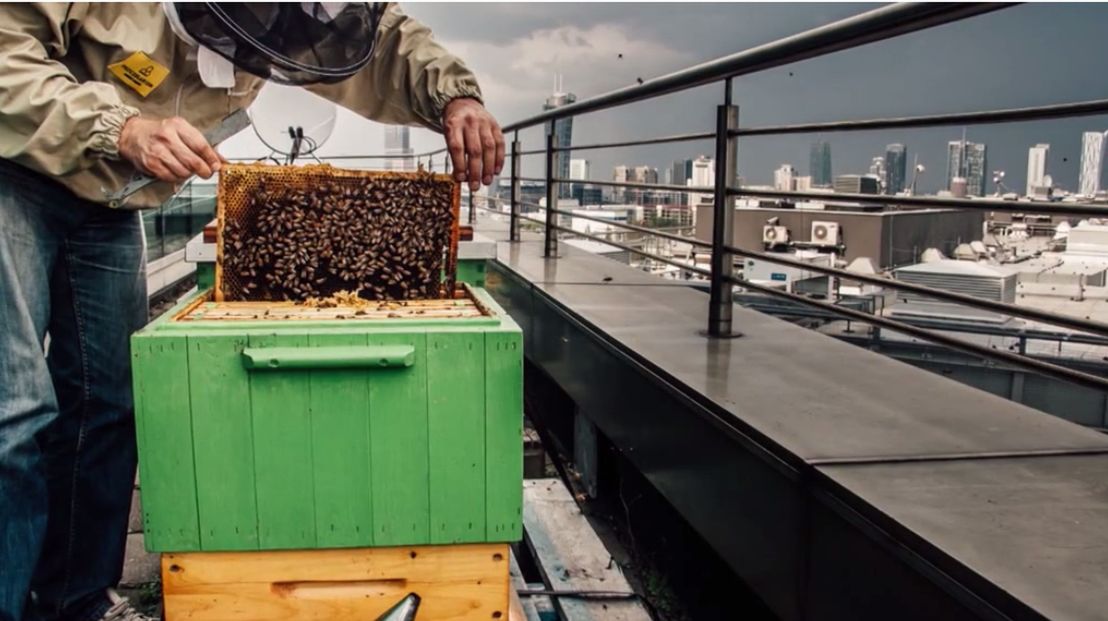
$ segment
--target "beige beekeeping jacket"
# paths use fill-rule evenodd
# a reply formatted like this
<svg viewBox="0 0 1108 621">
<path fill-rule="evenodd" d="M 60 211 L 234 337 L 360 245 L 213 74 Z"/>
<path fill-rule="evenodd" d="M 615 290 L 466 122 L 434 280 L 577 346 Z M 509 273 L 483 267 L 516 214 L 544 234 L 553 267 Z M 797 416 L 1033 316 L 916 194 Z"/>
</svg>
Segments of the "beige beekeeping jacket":
<svg viewBox="0 0 1108 621">
<path fill-rule="evenodd" d="M 181 116 L 205 133 L 227 115 L 250 104 L 265 81 L 238 70 L 234 89 L 210 89 L 199 80 L 194 51 L 175 36 L 159 3 L 66 3 L 0 4 L 0 9 L 0 157 L 57 179 L 82 198 L 105 203 L 104 194 L 121 188 L 134 170 L 128 162 L 119 159 L 118 140 L 123 123 L 134 114 L 158 118 Z M 481 96 L 475 77 L 460 60 L 433 41 L 430 30 L 392 5 L 382 19 L 373 60 L 358 74 L 338 84 L 313 86 L 309 89 L 368 118 L 382 122 L 440 128 L 443 109 L 452 98 Z M 130 58 L 139 51 L 169 71 L 167 76 L 145 97 L 108 68 Z M 125 205 L 130 208 L 158 206 L 174 192 L 170 184 L 160 182 L 133 196 Z"/>
</svg>

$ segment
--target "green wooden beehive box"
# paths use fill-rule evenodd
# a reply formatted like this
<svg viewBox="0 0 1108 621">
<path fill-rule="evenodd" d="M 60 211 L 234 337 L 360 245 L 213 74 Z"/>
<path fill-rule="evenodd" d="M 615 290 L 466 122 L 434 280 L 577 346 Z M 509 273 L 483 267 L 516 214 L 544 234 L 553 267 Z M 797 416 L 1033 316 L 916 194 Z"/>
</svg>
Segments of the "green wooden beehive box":
<svg viewBox="0 0 1108 621">
<path fill-rule="evenodd" d="M 132 337 L 132 349 L 145 540 L 148 550 L 164 552 L 325 548 L 512 541 L 521 538 L 522 426 L 522 345 L 520 329 L 484 291 L 466 287 L 457 299 L 406 303 L 359 312 L 341 308 L 311 309 L 278 304 L 211 302 L 207 293 L 197 294 Z"/>
</svg>

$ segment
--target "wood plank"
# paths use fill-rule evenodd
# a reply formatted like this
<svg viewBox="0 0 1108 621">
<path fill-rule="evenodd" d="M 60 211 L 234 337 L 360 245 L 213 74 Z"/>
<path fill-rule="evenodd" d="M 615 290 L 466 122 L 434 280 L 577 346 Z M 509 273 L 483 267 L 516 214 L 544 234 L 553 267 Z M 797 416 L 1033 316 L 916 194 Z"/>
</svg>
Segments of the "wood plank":
<svg viewBox="0 0 1108 621">
<path fill-rule="evenodd" d="M 428 444 L 429 448 L 430 538 L 431 543 L 456 543 L 486 541 L 485 374 L 485 340 L 483 332 L 440 332 L 427 334 Z"/>
<path fill-rule="evenodd" d="M 522 537 L 522 490 L 520 484 L 523 468 L 522 425 L 523 356 L 520 332 L 490 332 L 485 334 L 486 352 L 486 398 L 486 463 L 487 540 L 492 541 L 519 541 Z"/>
<path fill-rule="evenodd" d="M 524 482 L 524 519 L 527 538 L 548 588 L 555 590 L 582 590 L 631 591 L 630 585 L 581 512 L 570 493 L 559 479 L 533 479 Z M 591 619 L 595 621 L 650 621 L 650 615 L 639 600 L 590 600 L 555 596 L 554 603 L 560 614 L 568 621 Z"/>
<path fill-rule="evenodd" d="M 406 344 L 415 347 L 415 364 L 406 368 L 376 369 L 369 374 L 370 389 L 371 463 L 370 467 L 374 517 L 374 542 L 378 545 L 397 545 L 429 542 L 430 518 L 428 485 L 429 475 L 427 403 L 427 370 L 426 337 L 424 333 L 381 333 L 369 335 L 369 345 L 387 345 Z"/>
<path fill-rule="evenodd" d="M 370 466 L 370 410 L 369 381 L 364 369 L 336 370 L 310 371 L 310 407 L 317 543 L 322 547 L 366 546 L 373 543 L 373 520 Z M 366 334 L 311 334 L 308 340 L 311 346 L 367 345 Z"/>
<path fill-rule="evenodd" d="M 417 618 L 452 620 L 486 620 L 506 617 L 509 603 L 508 548 L 506 544 L 451 545 L 304 551 L 169 554 L 163 557 L 162 566 L 166 618 L 175 621 L 183 619 L 194 621 L 253 621 L 286 619 L 373 620 L 411 591 L 423 598 Z"/>
<path fill-rule="evenodd" d="M 240 353 L 247 343 L 247 337 L 240 335 L 214 335 L 189 337 L 189 356 L 190 374 L 188 383 L 192 404 L 192 435 L 200 440 L 194 448 L 198 511 L 201 528 L 201 549 L 216 550 L 249 550 L 259 548 L 257 507 L 255 501 L 254 446 L 249 377 L 241 362 Z"/>
<path fill-rule="evenodd" d="M 255 487 L 257 496 L 259 547 L 265 549 L 311 548 L 316 545 L 314 505 L 314 483 L 311 469 L 312 457 L 309 374 L 301 371 L 274 372 L 250 373 L 251 404 L 255 459 Z M 307 336 L 302 334 L 250 335 L 249 342 L 250 347 L 303 347 L 307 345 Z"/>
<path fill-rule="evenodd" d="M 145 546 L 152 551 L 198 549 L 200 542 L 196 501 L 190 404 L 188 385 L 187 341 L 185 337 L 139 335 L 132 339 L 133 381 L 136 403 L 139 461 L 142 484 Z"/>
</svg>

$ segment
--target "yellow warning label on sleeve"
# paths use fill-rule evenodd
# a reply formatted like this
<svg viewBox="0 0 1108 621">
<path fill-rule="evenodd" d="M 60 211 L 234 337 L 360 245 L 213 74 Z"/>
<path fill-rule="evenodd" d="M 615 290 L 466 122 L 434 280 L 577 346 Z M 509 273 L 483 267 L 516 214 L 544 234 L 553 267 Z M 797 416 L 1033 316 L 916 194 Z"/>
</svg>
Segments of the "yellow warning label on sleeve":
<svg viewBox="0 0 1108 621">
<path fill-rule="evenodd" d="M 162 83 L 169 73 L 167 68 L 150 58 L 145 53 L 138 51 L 121 61 L 108 66 L 109 71 L 125 84 L 133 89 L 143 98 L 147 96 Z"/>
</svg>

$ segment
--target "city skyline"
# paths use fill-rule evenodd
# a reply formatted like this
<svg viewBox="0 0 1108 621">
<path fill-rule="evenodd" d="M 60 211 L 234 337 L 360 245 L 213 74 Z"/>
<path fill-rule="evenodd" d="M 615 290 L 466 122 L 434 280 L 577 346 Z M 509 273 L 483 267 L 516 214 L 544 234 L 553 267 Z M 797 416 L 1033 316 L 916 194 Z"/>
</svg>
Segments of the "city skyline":
<svg viewBox="0 0 1108 621">
<path fill-rule="evenodd" d="M 1108 55 L 1108 40 L 1100 33 L 1108 7 L 1093 5 L 1027 5 L 920 33 L 736 79 L 735 101 L 741 108 L 740 125 L 755 126 L 994 109 L 1096 99 L 1102 89 L 1068 78 L 1073 73 L 1098 74 L 1098 60 Z M 529 5 L 526 11 L 509 9 L 508 5 L 484 5 L 461 17 L 446 4 L 418 4 L 406 9 L 432 26 L 447 48 L 460 53 L 479 75 L 490 108 L 504 124 L 533 115 L 549 92 L 553 73 L 562 72 L 568 89 L 585 98 L 760 44 L 871 9 L 873 5 L 851 4 L 744 5 L 660 4 L 640 13 L 609 5 L 579 5 L 570 13 L 552 5 Z M 917 156 L 927 170 L 919 179 L 920 194 L 946 189 L 947 142 L 959 138 L 960 127 L 841 134 L 746 137 L 739 139 L 739 174 L 749 181 L 771 184 L 773 171 L 783 162 L 791 162 L 805 173 L 810 143 L 823 138 L 832 144 L 834 173 L 864 173 L 888 143 L 905 143 L 910 149 L 908 168 Z M 1027 148 L 1039 143 L 1051 143 L 1051 173 L 1057 185 L 1071 191 L 1077 190 L 1082 132 L 1108 129 L 1108 115 L 1084 118 L 969 127 L 969 139 L 989 145 L 989 168 L 1007 171 L 1006 183 L 1017 190 L 1025 187 Z M 635 107 L 584 115 L 575 119 L 574 134 L 599 142 L 711 130 L 720 94 L 715 86 Z M 674 161 L 713 151 L 710 140 L 696 143 L 599 150 L 590 154 L 595 172 L 607 171 L 622 161 L 648 164 L 662 170 Z M 542 148 L 541 129 L 520 133 L 525 148 Z M 525 175 L 542 176 L 540 157 L 524 160 Z M 427 149 L 441 147 L 441 138 L 423 132 Z M 674 31 L 697 31 L 697 37 L 672 37 Z M 1020 75 L 1036 75 L 1033 89 Z"/>
<path fill-rule="evenodd" d="M 1108 39 L 1100 34 L 1108 8 L 1102 5 L 1025 4 L 997 13 L 986 20 L 978 18 L 736 79 L 734 97 L 741 110 L 740 125 L 753 126 L 1001 109 L 1103 98 L 1103 88 L 1068 77 L 1073 73 L 1097 75 L 1099 59 L 1108 56 Z M 489 109 L 505 124 L 536 114 L 550 92 L 554 73 L 563 73 L 566 86 L 581 99 L 753 46 L 871 9 L 872 5 L 848 4 L 744 5 L 659 4 L 648 12 L 628 12 L 609 5 L 582 5 L 568 13 L 552 5 L 536 4 L 521 12 L 501 5 L 477 5 L 463 15 L 444 3 L 406 5 L 405 10 L 433 27 L 442 45 L 462 56 L 478 75 Z M 822 138 L 832 144 L 835 172 L 864 173 L 888 143 L 908 145 L 906 185 L 910 185 L 916 160 L 927 169 L 919 178 L 918 193 L 929 194 L 946 189 L 947 142 L 959 138 L 960 128 L 940 127 L 884 131 L 744 137 L 739 140 L 739 175 L 751 183 L 771 184 L 774 169 L 789 161 L 805 172 L 811 143 Z M 1051 144 L 1050 172 L 1056 187 L 1078 191 L 1084 133 L 1108 130 L 1108 114 L 1088 117 L 967 127 L 969 138 L 989 145 L 989 194 L 992 170 L 1005 170 L 1005 184 L 1020 193 L 1026 185 L 1027 149 L 1038 143 Z M 715 85 L 640 105 L 578 116 L 573 127 L 578 142 L 604 142 L 711 130 L 720 93 Z M 622 161 L 649 164 L 662 170 L 674 161 L 714 151 L 710 140 L 685 143 L 590 151 L 593 170 L 599 175 Z M 317 152 L 320 157 L 382 152 L 384 128 L 341 108 L 333 137 Z M 258 157 L 266 152 L 251 132 L 243 132 L 227 145 L 228 157 Z M 442 136 L 422 128 L 411 129 L 411 145 L 416 153 L 442 148 Z M 543 148 L 542 127 L 519 132 L 524 149 Z M 543 176 L 541 156 L 523 158 L 523 175 Z M 673 28 L 695 28 L 702 37 L 668 37 Z M 723 20 L 744 25 L 740 28 L 720 28 Z M 1031 89 L 1020 75 L 1037 76 Z M 953 75 L 947 68 L 957 65 L 965 70 Z M 888 54 L 897 54 L 898 63 L 887 63 Z M 1057 28 L 1042 29 L 1046 21 Z"/>
</svg>

